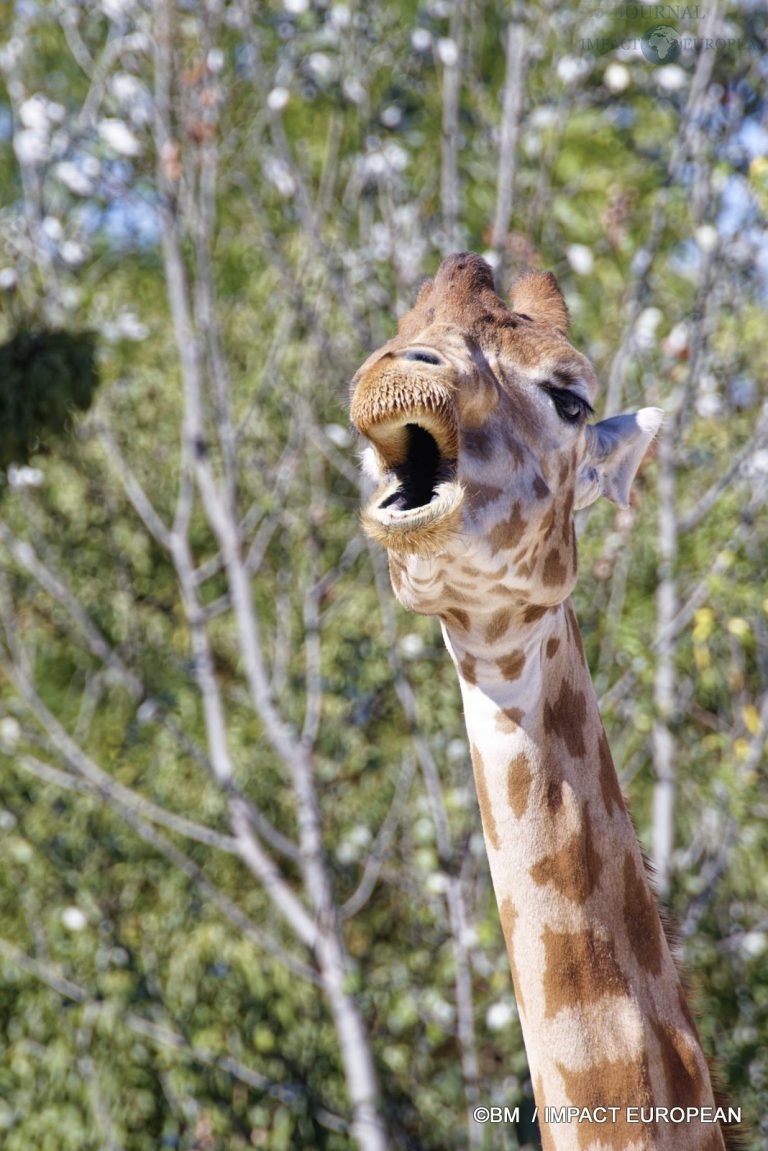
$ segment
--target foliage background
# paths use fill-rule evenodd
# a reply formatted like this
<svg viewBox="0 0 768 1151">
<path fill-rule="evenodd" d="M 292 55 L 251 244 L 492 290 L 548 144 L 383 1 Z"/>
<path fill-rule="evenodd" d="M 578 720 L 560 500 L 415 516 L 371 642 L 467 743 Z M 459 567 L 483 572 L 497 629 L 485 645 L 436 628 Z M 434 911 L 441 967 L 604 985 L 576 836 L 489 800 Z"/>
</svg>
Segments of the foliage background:
<svg viewBox="0 0 768 1151">
<path fill-rule="evenodd" d="M 582 520 L 578 611 L 610 738 L 643 844 L 656 861 L 698 1000 L 702 1033 L 759 1149 L 768 1128 L 768 902 L 766 744 L 768 690 L 766 297 L 768 278 L 765 12 L 755 4 L 709 6 L 670 24 L 702 43 L 656 68 L 632 45 L 595 51 L 585 40 L 639 37 L 646 25 L 621 9 L 459 0 L 332 4 L 317 0 L 15 0 L 0 15 L 0 339 L 3 484 L 0 493 L 0 1139 L 8 1151 L 173 1148 L 536 1147 L 526 1064 L 481 840 L 456 684 L 434 621 L 405 616 L 393 602 L 382 562 L 359 535 L 356 449 L 346 421 L 346 382 L 369 351 L 385 339 L 440 255 L 464 247 L 488 253 L 502 286 L 525 264 L 554 269 L 571 307 L 575 338 L 605 382 L 604 412 L 657 402 L 668 414 L 655 457 L 643 468 L 629 513 L 601 506 Z M 480 1128 L 466 1118 L 474 1102 L 522 1108 L 519 1124 Z M 370 1099 L 388 1129 L 383 1144 L 365 1132 Z M 34 385 L 17 352 L 38 339 Z"/>
</svg>

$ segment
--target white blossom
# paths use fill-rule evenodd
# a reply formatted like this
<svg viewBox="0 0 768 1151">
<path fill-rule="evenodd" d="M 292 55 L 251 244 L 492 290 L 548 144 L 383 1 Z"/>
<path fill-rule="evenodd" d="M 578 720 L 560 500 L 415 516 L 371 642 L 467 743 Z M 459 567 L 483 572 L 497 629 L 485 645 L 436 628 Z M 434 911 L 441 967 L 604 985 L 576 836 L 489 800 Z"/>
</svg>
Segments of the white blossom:
<svg viewBox="0 0 768 1151">
<path fill-rule="evenodd" d="M 13 267 L 7 266 L 0 270 L 0 290 L 10 290 L 14 288 L 18 281 L 18 276 L 16 271 Z"/>
<path fill-rule="evenodd" d="M 121 120 L 109 117 L 101 119 L 98 125 L 98 133 L 102 140 L 118 154 L 130 157 L 138 155 L 141 149 L 140 142 L 127 125 Z"/>
<path fill-rule="evenodd" d="M 420 657 L 424 651 L 424 642 L 421 636 L 416 633 L 409 633 L 401 637 L 399 644 L 400 651 L 402 656 L 407 659 L 414 659 Z"/>
<path fill-rule="evenodd" d="M 442 872 L 436 872 L 426 877 L 424 887 L 429 894 L 439 896 L 445 894 L 448 888 L 449 883 L 448 876 Z"/>
<path fill-rule="evenodd" d="M 490 1031 L 499 1032 L 506 1028 L 515 1018 L 517 1013 L 513 1004 L 510 1000 L 506 999 L 492 1004 L 488 1009 L 486 1015 L 486 1023 Z"/>
<path fill-rule="evenodd" d="M 365 854 L 372 840 L 372 833 L 367 826 L 359 824 L 349 830 L 341 839 L 336 849 L 336 856 L 340 862 L 346 864 L 356 862 L 361 856 Z"/>
<path fill-rule="evenodd" d="M 585 245 L 581 244 L 572 244 L 566 250 L 566 256 L 571 267 L 577 275 L 587 275 L 591 274 L 594 268 L 594 257 L 591 249 Z"/>
<path fill-rule="evenodd" d="M 88 249 L 86 245 L 77 241 L 72 240 L 68 240 L 63 242 L 59 249 L 59 255 L 64 262 L 71 267 L 77 267 L 83 264 L 88 256 Z"/>
<path fill-rule="evenodd" d="M 768 935 L 764 931 L 754 930 L 745 933 L 741 941 L 741 951 L 748 957 L 753 958 L 762 955 L 768 948 Z"/>
<path fill-rule="evenodd" d="M 718 392 L 718 383 L 715 377 L 710 373 L 703 373 L 700 378 L 698 392 L 695 403 L 697 414 L 703 418 L 714 418 L 721 414 L 723 405 L 722 400 Z"/>
<path fill-rule="evenodd" d="M 47 216 L 42 220 L 41 228 L 45 236 L 50 240 L 57 243 L 63 236 L 63 227 L 61 223 L 57 218 L 51 216 Z"/>
<path fill-rule="evenodd" d="M 8 481 L 10 488 L 17 489 L 36 487 L 40 487 L 44 480 L 44 474 L 40 469 L 31 467 L 26 465 L 15 465 L 11 464 L 8 470 Z"/>
<path fill-rule="evenodd" d="M 454 40 L 450 38 L 440 38 L 437 42 L 436 47 L 437 55 L 442 64 L 447 67 L 452 67 L 458 65 L 459 55 L 458 46 Z"/>
<path fill-rule="evenodd" d="M 218 74 L 222 72 L 224 68 L 226 59 L 224 51 L 219 48 L 211 48 L 208 53 L 206 59 L 207 68 L 213 74 Z"/>
<path fill-rule="evenodd" d="M 147 338 L 149 334 L 149 329 L 147 325 L 142 322 L 134 312 L 126 311 L 120 314 L 117 320 L 116 324 L 121 338 L 133 342 L 139 342 Z"/>
<path fill-rule="evenodd" d="M 108 343 L 115 343 L 121 341 L 139 342 L 147 338 L 149 331 L 148 326 L 142 322 L 136 314 L 130 311 L 123 311 L 114 319 L 106 322 L 102 325 L 101 332 L 102 336 Z"/>
<path fill-rule="evenodd" d="M 20 725 L 16 719 L 10 716 L 5 716 L 0 721 L 0 750 L 6 754 L 13 754 L 17 747 L 21 733 Z"/>
<path fill-rule="evenodd" d="M 635 338 L 639 347 L 645 349 L 653 348 L 657 343 L 656 331 L 663 318 L 661 310 L 655 307 L 648 307 L 643 310 L 638 317 L 635 327 Z"/>
<path fill-rule="evenodd" d="M 324 426 L 324 431 L 328 439 L 338 448 L 347 448 L 351 446 L 352 438 L 347 428 L 339 424 L 333 423 Z"/>
<path fill-rule="evenodd" d="M 50 124 L 47 99 L 41 93 L 36 93 L 20 104 L 18 111 L 18 119 L 24 128 L 39 131 L 47 131 Z"/>
<path fill-rule="evenodd" d="M 94 184 L 84 170 L 82 165 L 71 161 L 62 161 L 54 166 L 53 174 L 72 192 L 77 195 L 84 196 L 90 196 L 94 189 Z"/>
<path fill-rule="evenodd" d="M 444 998 L 435 988 L 427 988 L 423 997 L 423 1004 L 429 1016 L 440 1025 L 447 1027 L 451 1025 L 455 1017 L 455 1007 Z"/>
<path fill-rule="evenodd" d="M 13 72 L 23 55 L 25 46 L 22 38 L 17 36 L 12 38 L 0 47 L 0 71 L 7 73 Z"/>
<path fill-rule="evenodd" d="M 664 342 L 664 349 L 667 354 L 674 357 L 681 355 L 688 346 L 690 339 L 690 335 L 688 325 L 686 321 L 681 321 L 674 325 Z"/>
<path fill-rule="evenodd" d="M 411 39 L 411 45 L 416 52 L 426 52 L 432 44 L 432 34 L 428 29 L 422 28 L 417 28 L 412 32 Z"/>
<path fill-rule="evenodd" d="M 467 743 L 463 738 L 457 737 L 449 742 L 446 749 L 446 754 L 448 759 L 453 762 L 458 762 L 467 759 L 469 753 Z"/>
<path fill-rule="evenodd" d="M 100 6 L 102 11 L 110 20 L 118 22 L 124 20 L 132 14 L 135 8 L 135 0 L 100 0 Z"/>
<path fill-rule="evenodd" d="M 306 59 L 306 64 L 313 77 L 320 83 L 327 83 L 332 79 L 335 72 L 335 66 L 334 61 L 329 54 L 322 52 L 313 52 Z"/>
<path fill-rule="evenodd" d="M 282 197 L 288 199 L 296 193 L 296 184 L 288 166 L 281 158 L 273 156 L 266 156 L 263 162 L 263 168 L 265 177 L 277 190 Z"/>
<path fill-rule="evenodd" d="M 134 75 L 124 72 L 114 74 L 110 81 L 110 89 L 114 98 L 134 125 L 141 126 L 149 123 L 152 119 L 153 105 L 152 97 L 146 85 Z"/>
<path fill-rule="evenodd" d="M 700 226 L 695 230 L 694 237 L 699 248 L 704 252 L 713 252 L 717 247 L 719 237 L 716 228 L 711 225 L 705 224 Z"/>
<path fill-rule="evenodd" d="M 71 906 L 64 909 L 61 915 L 62 922 L 67 929 L 71 931 L 78 932 L 84 930 L 87 926 L 87 918 L 83 912 L 75 906 Z"/>
<path fill-rule="evenodd" d="M 20 164 L 28 164 L 43 163 L 49 157 L 49 145 L 47 132 L 34 129 L 23 129 L 15 133 L 13 140 L 14 149 Z"/>
<path fill-rule="evenodd" d="M 352 18 L 352 14 L 348 5 L 343 3 L 337 3 L 332 6 L 329 13 L 329 19 L 333 27 L 338 30 L 344 30 L 351 26 Z"/>
<path fill-rule="evenodd" d="M 288 89 L 282 86 L 277 86 L 270 91 L 267 98 L 267 105 L 270 110 L 276 112 L 281 111 L 287 104 L 290 97 L 290 93 Z"/>
<path fill-rule="evenodd" d="M 575 84 L 584 78 L 590 70 L 590 63 L 586 58 L 564 55 L 558 62 L 556 70 L 559 78 L 563 83 L 570 85 Z"/>
<path fill-rule="evenodd" d="M 623 91 L 629 86 L 631 79 L 629 69 L 623 64 L 617 61 L 612 61 L 606 69 L 604 76 L 604 81 L 606 86 L 610 91 L 618 93 Z"/>
<path fill-rule="evenodd" d="M 386 162 L 389 168 L 396 172 L 400 172 L 404 171 L 408 164 L 409 160 L 408 152 L 400 145 L 394 141 L 390 141 L 384 147 L 383 152 Z"/>
<path fill-rule="evenodd" d="M 528 120 L 529 126 L 533 129 L 540 130 L 544 130 L 554 126 L 559 122 L 559 114 L 557 108 L 550 106 L 543 106 L 533 110 Z"/>
<path fill-rule="evenodd" d="M 665 66 L 657 68 L 654 73 L 654 76 L 658 85 L 663 91 L 672 92 L 680 91 L 687 86 L 689 79 L 688 73 L 681 67 L 677 64 L 670 64 Z"/>
<path fill-rule="evenodd" d="M 366 90 L 359 78 L 353 76 L 349 77 L 345 77 L 342 83 L 342 89 L 345 95 L 353 104 L 360 105 L 365 100 Z"/>
</svg>

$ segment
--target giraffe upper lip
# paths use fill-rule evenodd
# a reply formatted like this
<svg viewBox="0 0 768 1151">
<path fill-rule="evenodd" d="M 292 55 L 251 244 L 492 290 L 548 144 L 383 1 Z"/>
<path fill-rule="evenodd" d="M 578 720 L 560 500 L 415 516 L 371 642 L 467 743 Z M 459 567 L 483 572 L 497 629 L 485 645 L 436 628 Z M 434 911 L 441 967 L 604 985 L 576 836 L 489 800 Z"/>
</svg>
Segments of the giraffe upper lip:
<svg viewBox="0 0 768 1151">
<path fill-rule="evenodd" d="M 356 385 L 351 402 L 351 419 L 360 432 L 373 443 L 388 468 L 403 464 L 409 449 L 408 427 L 415 425 L 429 433 L 443 458 L 456 460 L 458 448 L 458 427 L 454 391 L 448 382 L 437 378 L 432 360 L 437 354 L 426 348 L 408 349 L 414 355 L 430 355 L 430 361 L 414 359 L 404 371 L 402 360 L 386 363 L 383 368 L 364 375 Z"/>
</svg>

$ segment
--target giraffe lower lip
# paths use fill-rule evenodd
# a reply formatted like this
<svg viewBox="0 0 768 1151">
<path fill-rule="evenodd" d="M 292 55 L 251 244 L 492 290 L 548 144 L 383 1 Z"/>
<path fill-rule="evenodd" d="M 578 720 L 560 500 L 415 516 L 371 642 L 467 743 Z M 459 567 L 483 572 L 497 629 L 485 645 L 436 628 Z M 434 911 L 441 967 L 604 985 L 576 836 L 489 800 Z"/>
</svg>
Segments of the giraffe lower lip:
<svg viewBox="0 0 768 1151">
<path fill-rule="evenodd" d="M 381 490 L 363 512 L 363 527 L 370 536 L 392 552 L 425 556 L 438 554 L 460 528 L 464 489 L 455 479 L 445 479 L 437 482 L 427 502 L 415 505 L 410 504 L 399 480 L 395 478 Z"/>
</svg>

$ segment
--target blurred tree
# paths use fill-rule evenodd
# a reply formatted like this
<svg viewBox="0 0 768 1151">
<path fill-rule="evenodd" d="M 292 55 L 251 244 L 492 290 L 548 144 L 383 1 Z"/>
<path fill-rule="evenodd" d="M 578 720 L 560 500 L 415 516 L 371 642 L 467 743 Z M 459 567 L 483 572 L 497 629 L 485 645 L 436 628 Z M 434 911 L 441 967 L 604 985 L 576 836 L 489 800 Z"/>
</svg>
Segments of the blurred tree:
<svg viewBox="0 0 768 1151">
<path fill-rule="evenodd" d="M 636 47 L 593 44 L 638 35 L 619 9 L 585 13 L 467 0 L 365 5 L 287 0 L 254 6 L 239 0 L 43 0 L 5 7 L 0 32 L 0 337 L 8 346 L 25 314 L 58 331 L 95 331 L 100 385 L 92 410 L 27 463 L 22 441 L 8 453 L 0 535 L 0 1129 L 7 1148 L 110 1148 L 509 1148 L 535 1145 L 525 1058 L 489 885 L 454 679 L 431 621 L 401 615 L 378 557 L 355 530 L 359 494 L 344 384 L 449 247 L 488 249 L 503 284 L 521 264 L 552 267 L 568 296 L 578 343 L 604 378 L 606 411 L 655 402 L 668 411 L 667 428 L 628 513 L 599 507 L 583 522 L 577 611 L 632 808 L 681 926 L 685 963 L 699 989 L 702 1030 L 759 1148 L 768 1107 L 765 734 L 768 721 L 768 607 L 765 584 L 768 430 L 765 339 L 766 198 L 765 13 L 736 5 L 670 23 L 696 42 L 671 63 L 653 67 Z M 474 1103 L 522 1107 L 519 1125 L 479 1127 L 467 1117 Z"/>
</svg>

